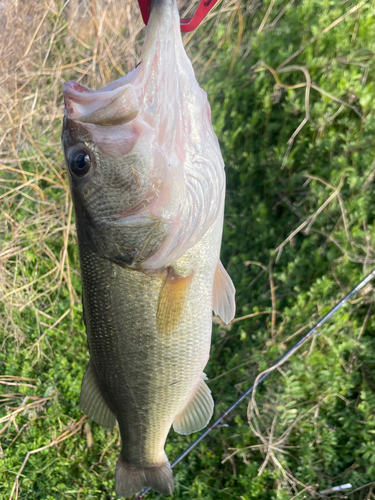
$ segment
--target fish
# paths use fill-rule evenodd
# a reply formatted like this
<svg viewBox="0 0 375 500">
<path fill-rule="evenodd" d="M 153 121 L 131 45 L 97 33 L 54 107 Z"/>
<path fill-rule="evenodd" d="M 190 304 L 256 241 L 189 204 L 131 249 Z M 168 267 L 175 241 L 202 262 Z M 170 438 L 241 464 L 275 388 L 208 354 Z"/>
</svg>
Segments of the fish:
<svg viewBox="0 0 375 500">
<path fill-rule="evenodd" d="M 203 371 L 209 359 L 212 328 L 212 309 L 226 324 L 233 319 L 235 312 L 235 287 L 220 260 L 225 198 L 225 170 L 218 140 L 213 130 L 207 95 L 197 82 L 192 65 L 184 49 L 176 0 L 154 0 L 142 50 L 141 63 L 129 73 L 99 90 L 93 90 L 73 81 L 62 84 L 65 106 L 62 135 L 62 143 L 75 215 L 81 273 L 83 314 L 90 358 L 82 381 L 80 405 L 84 413 L 102 427 L 110 429 L 118 422 L 122 444 L 115 471 L 115 492 L 120 497 L 128 497 L 149 486 L 164 496 L 174 492 L 173 473 L 164 449 L 170 427 L 179 434 L 190 434 L 205 428 L 212 416 L 215 405 Z"/>
</svg>

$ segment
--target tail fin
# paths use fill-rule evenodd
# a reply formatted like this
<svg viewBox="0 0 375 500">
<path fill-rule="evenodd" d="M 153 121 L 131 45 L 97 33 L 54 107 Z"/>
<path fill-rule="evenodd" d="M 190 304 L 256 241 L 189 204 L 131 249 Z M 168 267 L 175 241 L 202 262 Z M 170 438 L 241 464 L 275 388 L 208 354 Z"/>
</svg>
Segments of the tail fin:
<svg viewBox="0 0 375 500">
<path fill-rule="evenodd" d="M 150 487 L 159 493 L 167 496 L 172 494 L 174 490 L 174 479 L 172 470 L 168 460 L 160 465 L 158 466 L 146 468 L 137 468 L 126 463 L 120 455 L 117 463 L 115 477 L 115 485 L 116 495 L 120 497 L 129 497 L 140 491 L 146 487 Z"/>
</svg>

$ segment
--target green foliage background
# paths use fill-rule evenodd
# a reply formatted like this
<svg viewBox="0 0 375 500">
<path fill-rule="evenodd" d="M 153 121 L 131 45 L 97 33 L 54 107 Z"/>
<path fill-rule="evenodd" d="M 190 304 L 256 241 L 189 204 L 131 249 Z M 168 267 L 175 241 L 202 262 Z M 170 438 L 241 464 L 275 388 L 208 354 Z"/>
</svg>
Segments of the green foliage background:
<svg viewBox="0 0 375 500">
<path fill-rule="evenodd" d="M 212 121 L 221 145 L 227 173 L 227 195 L 222 257 L 237 289 L 237 320 L 227 327 L 215 319 L 211 356 L 206 370 L 216 404 L 215 417 L 219 416 L 247 387 L 360 280 L 374 266 L 375 220 L 375 66 L 374 1 L 340 2 L 334 0 L 268 1 L 221 4 L 214 16 L 192 36 L 184 37 L 198 77 L 212 105 Z M 113 499 L 114 495 L 114 471 L 120 444 L 118 429 L 108 432 L 84 418 L 78 405 L 81 380 L 88 358 L 80 298 L 79 266 L 71 208 L 59 143 L 62 107 L 61 82 L 76 77 L 82 60 L 93 52 L 82 46 L 74 52 L 64 5 L 55 2 L 43 21 L 54 30 L 52 50 L 43 38 L 35 40 L 40 54 L 55 58 L 60 66 L 75 64 L 56 73 L 40 70 L 38 77 L 41 104 L 38 117 L 26 115 L 19 132 L 3 127 L 8 138 L 1 157 L 1 289 L 0 416 L 1 457 L 0 466 L 0 498 L 39 499 Z M 307 344 L 260 387 L 250 408 L 244 403 L 175 469 L 176 489 L 172 499 L 265 499 L 317 498 L 316 492 L 349 482 L 354 488 L 346 495 L 352 499 L 374 499 L 375 483 L 375 358 L 374 285 L 370 282 Z M 172 461 L 196 436 L 180 436 L 171 431 L 165 450 Z M 118 68 L 109 62 L 107 68 L 98 64 L 97 71 L 113 79 L 119 77 Z M 84 70 L 82 82 L 89 84 L 96 75 L 92 68 Z M 28 452 L 43 448 L 30 456 L 20 475 L 16 477 Z M 135 51 L 138 55 L 142 31 L 136 37 Z M 6 98 L 14 98 L 14 92 L 4 86 Z M 33 98 L 33 79 L 26 88 Z M 3 105 L 9 113 L 15 110 L 6 101 Z M 84 43 L 95 45 L 88 35 Z M 56 113 L 48 123 L 44 117 Z M 160 498 L 153 491 L 148 498 Z"/>
</svg>

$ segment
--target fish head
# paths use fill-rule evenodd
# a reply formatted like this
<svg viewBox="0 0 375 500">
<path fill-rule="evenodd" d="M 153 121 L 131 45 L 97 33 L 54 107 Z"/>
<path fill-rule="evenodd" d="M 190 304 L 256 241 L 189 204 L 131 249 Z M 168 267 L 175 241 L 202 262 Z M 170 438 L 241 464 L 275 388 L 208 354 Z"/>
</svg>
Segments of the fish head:
<svg viewBox="0 0 375 500">
<path fill-rule="evenodd" d="M 101 91 L 94 91 L 71 81 L 64 84 L 65 112 L 62 135 L 62 143 L 76 215 L 78 231 L 88 237 L 96 250 L 103 257 L 125 266 L 136 267 L 158 249 L 167 231 L 164 222 L 152 212 L 152 207 L 158 199 L 163 183 L 161 163 L 156 161 L 158 157 L 152 145 L 153 131 L 138 115 L 139 110 L 138 99 L 128 77 L 114 82 Z"/>
<path fill-rule="evenodd" d="M 225 185 L 224 165 L 217 139 L 212 128 L 210 110 L 206 94 L 195 79 L 194 71 L 185 51 L 181 37 L 179 12 L 175 0 L 154 0 L 144 42 L 141 63 L 129 74 L 111 83 L 101 90 L 95 91 L 71 81 L 64 84 L 65 116 L 62 140 L 79 231 L 87 233 L 100 255 L 128 266 L 157 270 L 176 261 L 190 248 L 197 244 L 215 221 L 223 216 Z"/>
</svg>

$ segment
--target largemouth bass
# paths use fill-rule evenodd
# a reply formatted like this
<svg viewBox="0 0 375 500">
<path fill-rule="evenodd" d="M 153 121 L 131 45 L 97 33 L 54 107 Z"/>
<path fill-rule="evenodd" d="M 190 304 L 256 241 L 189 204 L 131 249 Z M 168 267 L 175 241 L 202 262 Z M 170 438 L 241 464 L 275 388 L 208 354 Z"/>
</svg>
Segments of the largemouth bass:
<svg viewBox="0 0 375 500">
<path fill-rule="evenodd" d="M 213 310 L 227 323 L 234 317 L 234 287 L 219 259 L 222 233 L 225 190 L 224 166 L 218 142 L 211 125 L 210 110 L 205 92 L 199 86 L 181 40 L 179 14 L 175 0 L 155 0 L 147 27 L 141 63 L 130 73 L 97 92 L 72 81 L 64 83 L 65 112 L 62 141 L 75 211 L 83 289 L 83 311 L 87 334 L 90 360 L 82 382 L 80 406 L 87 415 L 105 428 L 112 428 L 118 422 L 122 440 L 122 449 L 116 466 L 115 483 L 117 496 L 127 497 L 148 486 L 165 495 L 172 494 L 174 487 L 173 474 L 164 450 L 165 441 L 171 425 L 181 434 L 189 434 L 205 427 L 213 414 L 213 400 L 203 371 L 209 357 Z"/>
</svg>

